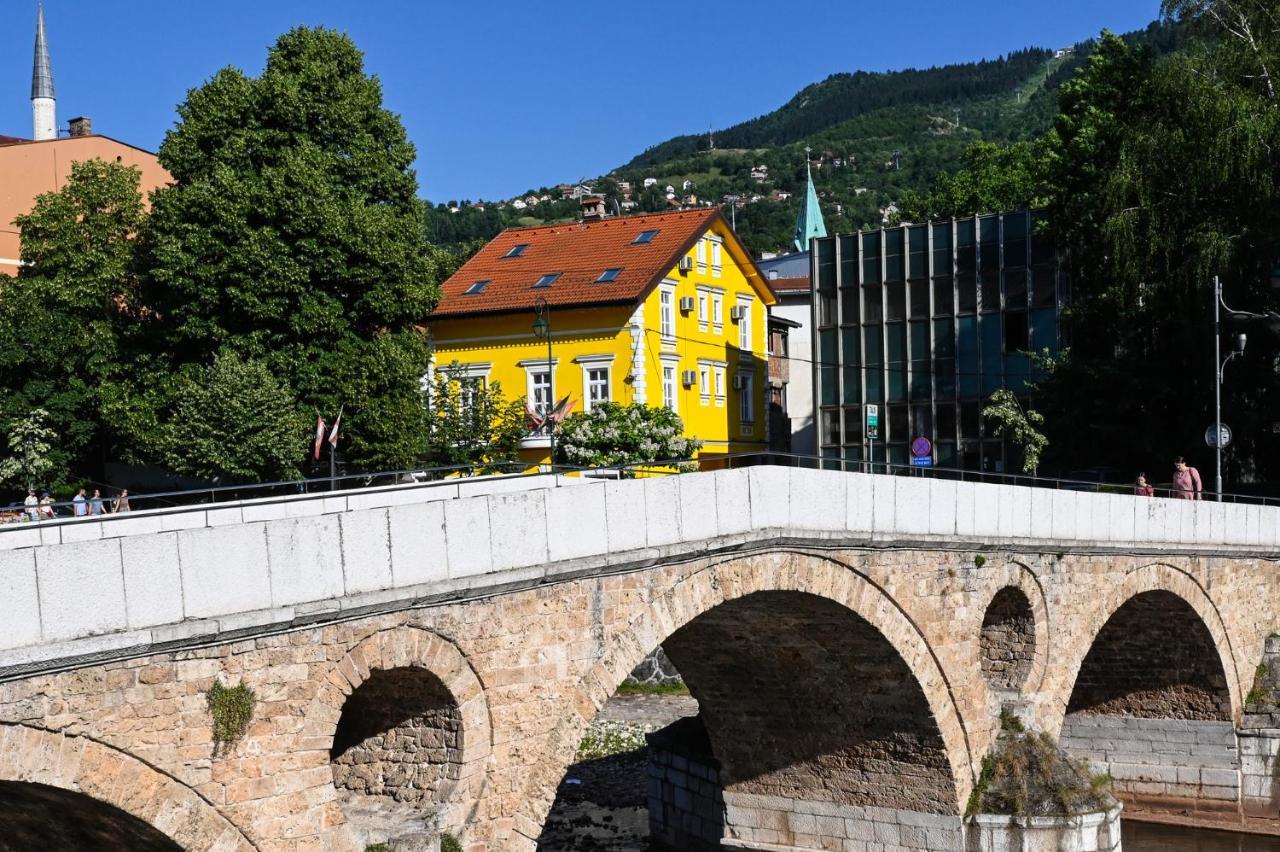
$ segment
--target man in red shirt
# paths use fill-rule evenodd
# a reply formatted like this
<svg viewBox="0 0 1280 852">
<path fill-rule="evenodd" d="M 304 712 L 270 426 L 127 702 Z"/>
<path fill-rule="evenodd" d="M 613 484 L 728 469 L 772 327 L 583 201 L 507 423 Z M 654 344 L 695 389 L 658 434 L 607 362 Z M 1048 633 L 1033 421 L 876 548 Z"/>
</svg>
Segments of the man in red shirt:
<svg viewBox="0 0 1280 852">
<path fill-rule="evenodd" d="M 1179 456 L 1174 459 L 1173 488 L 1173 496 L 1182 499 L 1201 500 L 1202 486 L 1201 478 L 1196 468 L 1187 465 L 1183 457 Z"/>
</svg>

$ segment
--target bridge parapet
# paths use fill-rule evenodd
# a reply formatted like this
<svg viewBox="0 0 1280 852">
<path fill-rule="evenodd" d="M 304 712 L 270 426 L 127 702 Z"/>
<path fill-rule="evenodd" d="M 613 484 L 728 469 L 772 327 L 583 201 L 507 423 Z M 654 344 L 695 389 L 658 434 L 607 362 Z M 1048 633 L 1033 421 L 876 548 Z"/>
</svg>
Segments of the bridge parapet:
<svg viewBox="0 0 1280 852">
<path fill-rule="evenodd" d="M 1280 508 L 1112 495 L 941 480 L 763 466 L 744 469 L 625 481 L 592 481 L 574 477 L 505 477 L 403 486 L 132 514 L 0 531 L 0 677 L 10 677 L 162 649 L 187 647 L 544 583 L 594 572 L 633 570 L 656 561 L 793 540 L 802 545 L 879 547 L 917 542 L 940 548 L 1022 547 L 1047 552 L 1105 549 L 1121 552 L 1274 554 L 1280 534 Z"/>
</svg>

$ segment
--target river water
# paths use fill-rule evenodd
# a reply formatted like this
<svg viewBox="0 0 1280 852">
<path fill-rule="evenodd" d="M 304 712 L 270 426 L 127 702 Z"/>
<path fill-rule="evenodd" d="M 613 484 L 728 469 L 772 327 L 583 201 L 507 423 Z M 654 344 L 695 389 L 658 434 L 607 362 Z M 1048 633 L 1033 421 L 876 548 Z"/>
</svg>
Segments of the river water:
<svg viewBox="0 0 1280 852">
<path fill-rule="evenodd" d="M 1254 835 L 1135 822 L 1122 822 L 1123 849 L 1127 852 L 1280 852 L 1280 837 Z"/>
</svg>

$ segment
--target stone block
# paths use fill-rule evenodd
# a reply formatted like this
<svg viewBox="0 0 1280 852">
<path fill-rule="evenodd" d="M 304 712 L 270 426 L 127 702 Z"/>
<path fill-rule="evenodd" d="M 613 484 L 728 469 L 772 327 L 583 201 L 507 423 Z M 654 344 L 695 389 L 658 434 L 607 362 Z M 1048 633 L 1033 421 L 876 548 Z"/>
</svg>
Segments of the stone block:
<svg viewBox="0 0 1280 852">
<path fill-rule="evenodd" d="M 63 641 L 125 629 L 128 625 L 119 541 L 105 540 L 64 545 L 41 549 L 36 552 L 36 568 L 39 585 L 40 610 L 43 640 L 47 642 Z"/>
<path fill-rule="evenodd" d="M 674 477 L 678 485 L 680 522 L 683 543 L 711 540 L 716 537 L 718 528 L 717 521 L 718 508 L 717 504 L 719 479 L 725 474 L 719 472 L 685 474 Z M 739 512 L 727 519 L 727 525 L 736 528 L 741 526 L 744 516 Z M 739 476 L 732 485 L 739 490 L 739 496 L 743 496 L 747 483 Z"/>
<path fill-rule="evenodd" d="M 120 543 L 128 625 L 132 630 L 175 623 L 184 619 L 182 580 L 179 560 L 177 532 L 123 539 Z"/>
<path fill-rule="evenodd" d="M 546 490 L 535 490 L 491 495 L 481 499 L 488 503 L 493 566 L 497 570 L 502 570 L 544 564 L 548 561 L 548 542 Z"/>
<path fill-rule="evenodd" d="M 40 640 L 41 626 L 34 549 L 0 551 L 0 649 L 8 649 L 33 644 Z"/>
<path fill-rule="evenodd" d="M 276 520 L 265 525 L 272 606 L 279 607 L 309 601 L 340 597 L 344 593 L 341 543 L 339 529 L 339 515 Z"/>
<path fill-rule="evenodd" d="M 177 532 L 179 559 L 183 589 L 184 613 L 187 618 L 205 618 L 271 607 L 271 595 L 266 540 L 262 525 L 253 524 L 183 531 Z"/>
<path fill-rule="evenodd" d="M 340 520 L 342 566 L 342 576 L 346 592 L 350 594 L 389 588 L 394 585 L 392 568 L 391 537 L 389 522 L 390 509 L 353 511 L 339 516 Z"/>
<path fill-rule="evenodd" d="M 971 539 L 976 537 L 975 517 L 976 507 L 976 484 L 971 482 L 953 482 L 955 493 L 955 530 L 956 536 L 965 539 Z"/>
<path fill-rule="evenodd" d="M 932 489 L 933 481 L 915 477 L 894 477 L 894 526 L 899 533 L 910 535 L 923 535 L 929 533 L 931 504 L 930 493 Z"/>
<path fill-rule="evenodd" d="M 41 531 L 39 525 L 32 523 L 20 523 L 5 526 L 0 532 L 0 550 L 13 550 L 33 547 L 41 543 Z"/>
<path fill-rule="evenodd" d="M 647 545 L 651 547 L 673 544 L 681 540 L 681 511 L 678 476 L 661 476 L 644 480 L 646 537 Z"/>
<path fill-rule="evenodd" d="M 848 474 L 846 486 L 846 529 L 851 532 L 861 534 L 870 534 L 874 528 L 874 483 L 877 477 L 867 474 Z"/>
<path fill-rule="evenodd" d="M 1237 770 L 1216 768 L 1203 768 L 1200 774 L 1200 784 L 1209 786 L 1238 788 L 1240 784 L 1240 774 Z"/>
<path fill-rule="evenodd" d="M 549 559 L 553 561 L 573 559 L 606 554 L 609 550 L 606 504 L 606 486 L 604 482 L 593 482 L 585 485 L 549 489 L 545 492 Z"/>
<path fill-rule="evenodd" d="M 753 529 L 778 528 L 785 528 L 789 521 L 790 478 L 788 469 L 780 466 L 767 465 L 747 468 L 751 505 L 751 521 Z"/>
<path fill-rule="evenodd" d="M 621 553 L 646 547 L 645 480 L 606 481 L 604 485 L 604 498 L 608 539 L 608 552 Z"/>
<path fill-rule="evenodd" d="M 103 537 L 102 533 L 103 525 L 99 522 L 92 520 L 82 520 L 64 524 L 60 528 L 60 542 L 71 543 L 97 540 Z"/>
<path fill-rule="evenodd" d="M 929 520 L 927 532 L 932 535 L 947 536 L 957 535 L 958 496 L 957 498 L 959 483 L 949 480 L 931 480 L 931 490 L 929 506 Z"/>
<path fill-rule="evenodd" d="M 393 507 L 387 510 L 391 551 L 391 569 L 395 584 L 404 587 L 443 580 L 448 577 L 447 551 L 445 529 L 445 504 L 439 500 L 415 505 Z"/>
<path fill-rule="evenodd" d="M 999 509 L 998 536 L 1004 540 L 1030 537 L 1031 527 L 1031 506 L 1030 489 L 1004 485 L 993 486 L 999 490 Z"/>
<path fill-rule="evenodd" d="M 789 468 L 789 507 L 788 524 L 792 529 L 841 532 L 847 529 L 846 493 L 851 476 L 840 471 L 813 470 L 806 468 Z"/>
<path fill-rule="evenodd" d="M 1030 488 L 1031 503 L 1030 512 L 1030 533 L 1033 537 L 1041 539 L 1048 539 L 1053 537 L 1053 509 L 1054 497 L 1057 492 L 1047 488 Z"/>
<path fill-rule="evenodd" d="M 488 498 L 476 497 L 444 502 L 444 525 L 446 540 L 448 572 L 450 578 L 467 577 L 494 571 Z"/>
<path fill-rule="evenodd" d="M 896 485 L 899 477 L 880 474 L 871 476 L 872 486 L 871 502 L 872 506 L 872 531 L 876 534 L 885 534 L 890 535 L 897 532 L 895 512 L 896 512 Z"/>
<path fill-rule="evenodd" d="M 987 483 L 971 483 L 974 512 L 973 535 L 980 539 L 992 539 L 1000 535 L 1000 500 L 1005 496 L 1002 487 Z"/>
</svg>

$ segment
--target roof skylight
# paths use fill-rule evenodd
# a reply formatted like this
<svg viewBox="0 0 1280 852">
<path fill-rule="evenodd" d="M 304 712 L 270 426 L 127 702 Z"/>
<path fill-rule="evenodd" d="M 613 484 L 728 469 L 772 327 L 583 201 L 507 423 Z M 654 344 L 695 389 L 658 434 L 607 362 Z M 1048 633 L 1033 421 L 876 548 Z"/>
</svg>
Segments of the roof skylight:
<svg viewBox="0 0 1280 852">
<path fill-rule="evenodd" d="M 504 256 L 504 258 L 513 258 L 522 257 L 529 247 L 529 244 L 520 243 L 513 246 Z"/>
<path fill-rule="evenodd" d="M 596 280 L 597 283 L 607 283 L 615 281 L 623 268 L 620 267 L 605 269 Z"/>
<path fill-rule="evenodd" d="M 557 273 L 543 274 L 533 286 L 533 288 L 550 288 L 561 275 L 561 273 Z"/>
<path fill-rule="evenodd" d="M 470 285 L 464 292 L 464 295 L 474 295 L 482 293 L 487 286 L 491 283 L 489 279 L 479 280 Z"/>
<path fill-rule="evenodd" d="M 637 245 L 650 243 L 659 232 L 659 229 L 650 229 L 640 232 L 635 238 L 632 244 Z"/>
</svg>

